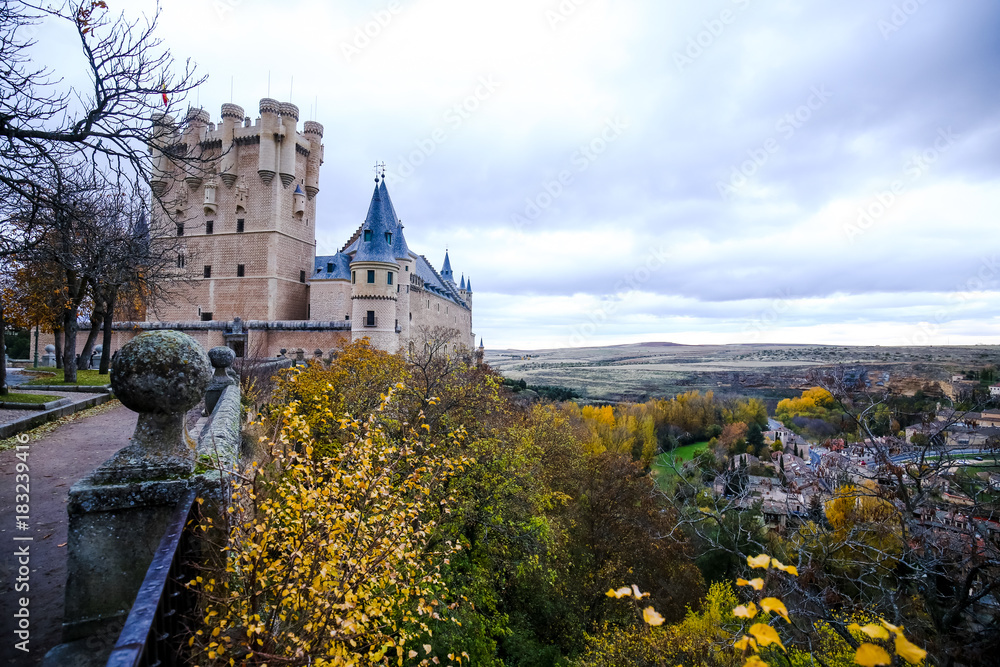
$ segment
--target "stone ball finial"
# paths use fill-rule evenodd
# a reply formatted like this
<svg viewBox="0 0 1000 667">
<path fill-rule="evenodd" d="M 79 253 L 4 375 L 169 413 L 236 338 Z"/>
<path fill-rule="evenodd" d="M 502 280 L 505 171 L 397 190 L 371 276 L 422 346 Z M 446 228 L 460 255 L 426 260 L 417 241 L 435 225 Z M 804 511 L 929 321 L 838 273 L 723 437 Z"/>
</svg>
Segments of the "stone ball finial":
<svg viewBox="0 0 1000 667">
<path fill-rule="evenodd" d="M 224 369 L 230 367 L 235 360 L 236 356 L 234 351 L 230 348 L 226 346 L 217 346 L 208 351 L 208 356 L 211 364 L 215 369 Z M 216 370 L 216 376 L 220 373 Z"/>
<path fill-rule="evenodd" d="M 44 349 L 46 354 L 54 354 L 55 352 L 55 346 L 52 344 L 47 344 Z"/>
<path fill-rule="evenodd" d="M 116 396 L 125 406 L 139 414 L 136 428 L 129 445 L 120 450 L 92 474 L 93 482 L 100 484 L 113 484 L 189 475 L 194 471 L 195 444 L 185 430 L 185 413 L 201 401 L 211 377 L 210 362 L 207 354 L 195 340 L 186 334 L 176 331 L 165 330 L 141 333 L 116 352 L 111 369 L 111 385 Z"/>
<path fill-rule="evenodd" d="M 178 331 L 165 330 L 141 333 L 123 346 L 114 360 L 111 371 L 111 384 L 116 397 L 129 409 L 141 413 L 175 414 L 187 411 L 200 402 L 211 377 L 208 357 L 202 347 L 191 337 Z"/>
</svg>

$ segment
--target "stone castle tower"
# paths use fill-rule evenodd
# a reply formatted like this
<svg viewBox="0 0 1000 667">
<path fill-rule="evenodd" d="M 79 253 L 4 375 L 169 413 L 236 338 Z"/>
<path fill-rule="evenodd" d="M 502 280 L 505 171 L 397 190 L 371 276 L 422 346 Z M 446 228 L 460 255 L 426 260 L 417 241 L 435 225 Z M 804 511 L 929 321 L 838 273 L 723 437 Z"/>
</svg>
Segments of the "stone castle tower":
<svg viewBox="0 0 1000 667">
<path fill-rule="evenodd" d="M 386 186 L 384 172 L 378 177 L 365 221 L 336 255 L 315 256 L 316 204 L 323 153 L 323 126 L 307 120 L 299 133 L 297 106 L 267 98 L 260 100 L 259 117 L 253 122 L 237 104 L 222 104 L 221 123 L 214 125 L 205 110 L 191 109 L 178 129 L 167 115 L 153 119 L 163 130 L 150 147 L 154 165 L 150 183 L 165 208 L 154 212 L 149 230 L 155 239 L 177 248 L 175 281 L 168 297 L 150 305 L 143 328 L 175 328 L 193 333 L 206 347 L 223 341 L 241 355 L 277 354 L 282 349 L 330 350 L 339 340 L 368 338 L 375 347 L 394 352 L 401 349 L 412 351 L 433 331 L 453 331 L 455 347 L 473 348 L 471 280 L 456 284 L 447 251 L 441 273 L 408 246 Z M 198 166 L 177 168 L 169 157 L 172 152 L 202 158 Z"/>
<path fill-rule="evenodd" d="M 218 320 L 306 320 L 309 316 L 309 290 L 307 280 L 312 272 L 315 254 L 316 196 L 319 191 L 319 172 L 323 159 L 323 125 L 307 120 L 298 132 L 299 109 L 294 105 L 264 97 L 259 104 L 259 117 L 254 123 L 237 104 L 222 104 L 220 125 L 211 124 L 208 112 L 201 109 L 190 110 L 179 134 L 166 131 L 152 148 L 154 163 L 151 185 L 169 208 L 154 214 L 152 229 L 155 237 L 182 237 L 177 258 L 177 278 L 187 281 L 171 300 L 155 303 L 146 317 L 151 320 L 167 321 Z M 204 167 L 180 173 L 162 153 L 167 147 L 203 158 Z M 160 116 L 162 127 L 173 127 L 172 119 Z"/>
</svg>

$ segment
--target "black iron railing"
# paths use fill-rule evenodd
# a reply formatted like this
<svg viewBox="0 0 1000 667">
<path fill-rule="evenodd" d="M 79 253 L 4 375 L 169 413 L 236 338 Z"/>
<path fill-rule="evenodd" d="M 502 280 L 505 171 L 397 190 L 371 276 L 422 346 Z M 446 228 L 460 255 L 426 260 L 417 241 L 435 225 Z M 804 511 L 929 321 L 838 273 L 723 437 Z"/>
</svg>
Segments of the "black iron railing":
<svg viewBox="0 0 1000 667">
<path fill-rule="evenodd" d="M 198 521 L 198 505 L 195 501 L 196 493 L 191 490 L 179 503 L 150 566 L 121 633 L 105 667 L 150 667 L 186 665 L 184 641 L 186 632 L 184 621 L 195 607 L 196 593 L 183 585 L 194 576 L 194 565 L 197 559 L 197 547 L 193 530 Z"/>
</svg>

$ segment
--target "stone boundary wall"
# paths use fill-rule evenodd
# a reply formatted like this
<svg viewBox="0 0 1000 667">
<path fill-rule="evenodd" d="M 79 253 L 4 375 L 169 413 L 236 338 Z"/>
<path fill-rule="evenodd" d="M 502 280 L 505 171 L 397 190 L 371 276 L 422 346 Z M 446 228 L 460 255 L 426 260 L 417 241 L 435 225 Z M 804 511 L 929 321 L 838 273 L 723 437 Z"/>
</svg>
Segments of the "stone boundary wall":
<svg viewBox="0 0 1000 667">
<path fill-rule="evenodd" d="M 310 356 L 315 349 L 327 351 L 337 346 L 340 341 L 349 341 L 351 336 L 351 321 L 281 320 L 277 321 L 250 320 L 240 322 L 244 341 L 244 356 L 251 358 L 277 358 L 281 349 L 305 349 Z M 208 321 L 148 322 L 121 322 L 113 324 L 112 353 L 144 331 L 174 330 L 188 334 L 206 350 L 219 346 L 229 345 L 234 338 L 233 321 Z M 54 335 L 42 333 L 41 347 L 54 343 Z M 77 346 L 81 345 L 90 324 L 82 323 Z"/>
</svg>

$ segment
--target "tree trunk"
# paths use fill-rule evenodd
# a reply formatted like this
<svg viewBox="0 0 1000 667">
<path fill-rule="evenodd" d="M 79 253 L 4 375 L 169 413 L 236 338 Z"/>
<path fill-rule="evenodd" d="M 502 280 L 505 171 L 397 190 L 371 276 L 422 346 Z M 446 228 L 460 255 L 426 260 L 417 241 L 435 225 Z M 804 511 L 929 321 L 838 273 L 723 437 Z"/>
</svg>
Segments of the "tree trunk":
<svg viewBox="0 0 1000 667">
<path fill-rule="evenodd" d="M 104 312 L 95 306 L 94 311 L 91 316 L 91 327 L 80 354 L 82 368 L 86 369 L 90 369 L 90 360 L 97 337 L 101 330 L 105 316 Z"/>
<path fill-rule="evenodd" d="M 6 358 L 0 364 L 0 396 L 4 396 L 8 394 L 8 389 L 6 381 Z M 0 299 L 0 352 L 5 352 L 5 324 L 3 314 L 3 303 Z"/>
<path fill-rule="evenodd" d="M 99 375 L 108 374 L 109 370 L 112 340 L 112 328 L 115 305 L 117 294 L 117 289 L 112 289 L 109 296 L 104 318 L 102 352 L 99 370 Z"/>
<path fill-rule="evenodd" d="M 63 359 L 64 381 L 68 383 L 77 383 L 77 377 L 76 348 L 77 332 L 77 310 L 68 308 L 64 315 L 63 327 L 64 326 L 65 341 L 63 353 Z"/>
<path fill-rule="evenodd" d="M 54 339 L 56 369 L 58 370 L 63 368 L 63 357 L 62 353 L 64 340 L 62 328 L 60 327 L 53 327 Z"/>
</svg>

